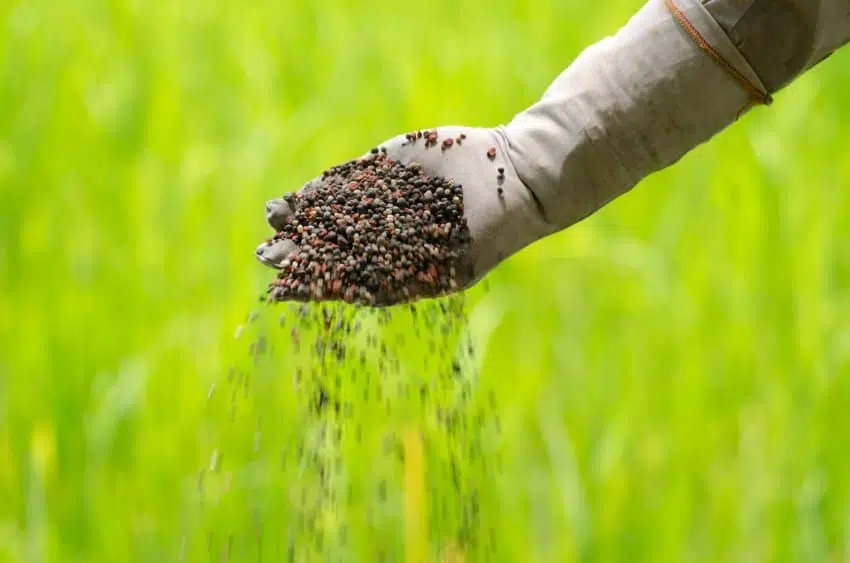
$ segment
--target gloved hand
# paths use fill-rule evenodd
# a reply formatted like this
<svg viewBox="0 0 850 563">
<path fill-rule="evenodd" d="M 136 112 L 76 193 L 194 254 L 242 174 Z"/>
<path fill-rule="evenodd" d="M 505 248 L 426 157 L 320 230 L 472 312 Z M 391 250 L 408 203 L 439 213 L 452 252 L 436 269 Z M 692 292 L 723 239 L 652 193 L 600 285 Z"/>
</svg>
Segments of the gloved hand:
<svg viewBox="0 0 850 563">
<path fill-rule="evenodd" d="M 544 211 L 534 194 L 520 179 L 510 157 L 503 129 L 494 129 L 451 126 L 427 130 L 424 138 L 417 138 L 416 133 L 399 135 L 379 145 L 380 151 L 386 153 L 387 157 L 407 165 L 419 163 L 427 175 L 448 178 L 463 186 L 464 213 L 471 235 L 471 242 L 465 251 L 468 255 L 457 273 L 458 290 L 469 287 L 504 259 L 528 244 L 554 231 L 555 227 L 546 221 Z M 268 266 L 277 267 L 297 248 L 290 239 L 261 244 L 256 250 L 257 257 Z M 266 206 L 267 221 L 278 232 L 294 212 L 295 201 L 288 197 L 269 201 Z M 302 190 L 320 189 L 323 180 L 319 177 L 306 184 Z M 428 288 L 417 288 L 417 294 L 410 297 L 426 297 Z M 436 137 L 433 142 L 426 142 L 428 133 Z"/>
<path fill-rule="evenodd" d="M 384 143 L 389 157 L 405 163 L 421 162 L 427 175 L 447 177 L 463 185 L 465 212 L 472 238 L 466 262 L 469 268 L 460 275 L 458 290 L 471 286 L 507 257 L 539 239 L 573 225 L 626 192 L 651 173 L 666 167 L 728 126 L 756 102 L 768 103 L 770 93 L 847 41 L 850 30 L 844 5 L 844 27 L 826 34 L 797 32 L 794 46 L 784 49 L 781 64 L 773 66 L 754 42 L 770 37 L 782 37 L 790 21 L 798 31 L 816 25 L 813 14 L 835 13 L 847 0 L 650 0 L 618 33 L 586 49 L 553 83 L 540 100 L 514 117 L 508 125 L 494 128 L 438 127 L 439 142 L 429 149 L 422 143 L 409 143 L 404 133 Z M 289 240 L 261 244 L 256 250 L 257 257 L 268 266 L 278 267 L 296 247 Z M 284 198 L 267 203 L 267 221 L 278 231 L 293 210 Z M 806 11 L 771 9 L 749 11 L 741 6 L 786 6 L 788 2 L 815 7 Z M 441 151 L 441 140 L 458 138 L 462 132 L 466 137 L 461 145 Z M 304 189 L 319 188 L 322 179 L 314 179 Z M 755 70 L 739 47 L 743 47 L 759 70 Z M 487 157 L 489 149 L 496 148 L 494 161 Z M 765 75 L 770 88 L 763 84 L 760 73 Z M 504 168 L 502 181 L 497 169 Z"/>
</svg>

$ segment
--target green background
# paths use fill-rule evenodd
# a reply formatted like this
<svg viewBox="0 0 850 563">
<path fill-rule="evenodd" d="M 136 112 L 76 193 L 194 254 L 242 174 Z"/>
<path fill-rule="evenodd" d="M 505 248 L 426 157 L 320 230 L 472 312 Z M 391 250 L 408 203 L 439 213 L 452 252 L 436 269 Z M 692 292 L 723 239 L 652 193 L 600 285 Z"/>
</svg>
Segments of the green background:
<svg viewBox="0 0 850 563">
<path fill-rule="evenodd" d="M 243 534 L 256 499 L 284 499 L 287 478 L 260 478 L 243 494 L 221 494 L 212 511 L 199 509 L 198 472 L 225 442 L 235 471 L 250 447 L 252 417 L 271 416 L 287 406 L 269 379 L 238 425 L 207 397 L 208 390 L 245 351 L 234 335 L 271 275 L 251 255 L 267 233 L 262 203 L 300 185 L 321 170 L 400 132 L 439 124 L 498 125 L 534 101 L 583 48 L 615 30 L 642 4 L 637 0 L 426 0 L 402 4 L 374 1 L 312 0 L 304 2 L 9 0 L 0 3 L 0 561 L 220 561 L 222 537 Z M 497 395 L 503 428 L 499 477 L 481 480 L 486 519 L 500 540 L 494 559 L 506 561 L 850 561 L 850 213 L 845 194 L 850 178 L 850 53 L 842 51 L 780 94 L 772 109 L 757 109 L 732 128 L 586 221 L 515 256 L 472 292 L 470 329 L 480 345 L 481 381 Z M 345 453 L 354 474 L 370 472 L 369 454 L 353 448 Z M 281 537 L 285 518 L 268 511 L 262 522 L 267 537 Z M 266 561 L 284 560 L 278 543 L 261 546 Z M 390 520 L 374 537 L 397 535 L 401 522 Z M 344 560 L 377 561 L 364 546 Z M 255 561 L 259 555 L 247 548 L 230 556 Z"/>
</svg>

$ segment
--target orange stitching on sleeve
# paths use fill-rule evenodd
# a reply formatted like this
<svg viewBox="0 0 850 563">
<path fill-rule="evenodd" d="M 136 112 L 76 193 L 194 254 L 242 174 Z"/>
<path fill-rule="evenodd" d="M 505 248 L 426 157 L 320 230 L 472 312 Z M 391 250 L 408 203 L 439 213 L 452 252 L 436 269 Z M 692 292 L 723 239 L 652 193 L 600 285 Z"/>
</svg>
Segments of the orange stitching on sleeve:
<svg viewBox="0 0 850 563">
<path fill-rule="evenodd" d="M 725 70 L 754 98 L 755 102 L 766 105 L 770 105 L 773 101 L 771 95 L 750 82 L 746 77 L 731 64 L 723 58 L 721 54 L 706 40 L 687 18 L 683 12 L 676 5 L 673 0 L 665 0 L 668 9 L 674 17 L 697 44 L 698 46 L 708 54 Z"/>
</svg>

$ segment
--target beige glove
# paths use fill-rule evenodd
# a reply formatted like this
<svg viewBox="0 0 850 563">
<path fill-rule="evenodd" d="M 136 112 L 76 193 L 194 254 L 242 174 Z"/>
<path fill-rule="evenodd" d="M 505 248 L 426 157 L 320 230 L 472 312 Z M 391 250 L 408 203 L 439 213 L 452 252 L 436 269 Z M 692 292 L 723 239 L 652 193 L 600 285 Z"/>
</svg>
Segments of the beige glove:
<svg viewBox="0 0 850 563">
<path fill-rule="evenodd" d="M 503 130 L 448 126 L 432 130 L 437 133 L 436 145 L 430 146 L 421 139 L 411 143 L 403 134 L 380 145 L 390 158 L 407 164 L 420 163 L 428 175 L 447 177 L 463 186 L 465 215 L 472 238 L 465 266 L 458 274 L 459 290 L 472 284 L 506 257 L 530 243 L 556 230 L 555 226 L 548 223 L 533 193 L 520 180 L 512 163 Z M 288 239 L 269 246 L 264 243 L 257 248 L 257 256 L 266 264 L 276 267 L 296 248 Z M 275 230 L 279 230 L 294 210 L 285 199 L 267 202 L 267 220 Z M 309 190 L 318 187 L 322 181 L 316 178 L 303 188 Z M 442 149 L 442 143 L 449 138 L 453 141 L 450 149 Z"/>
<path fill-rule="evenodd" d="M 846 0 L 650 0 L 617 34 L 586 49 L 554 82 L 539 101 L 515 117 L 508 125 L 495 128 L 438 127 L 439 140 L 466 135 L 462 145 L 446 150 L 408 142 L 404 134 L 384 143 L 390 157 L 406 163 L 421 162 L 427 174 L 447 177 L 463 184 L 466 217 L 472 234 L 467 271 L 462 274 L 460 288 L 469 287 L 507 257 L 541 238 L 575 224 L 625 192 L 651 173 L 671 165 L 688 152 L 728 126 L 755 103 L 769 103 L 770 94 L 824 58 L 850 38 L 850 3 Z M 258 246 L 257 258 L 275 268 L 296 248 L 288 240 Z M 267 203 L 267 221 L 277 230 L 293 210 L 284 199 Z M 491 148 L 497 149 L 494 161 L 486 155 Z M 306 187 L 319 186 L 318 178 Z M 502 181 L 497 169 L 504 168 Z"/>
</svg>

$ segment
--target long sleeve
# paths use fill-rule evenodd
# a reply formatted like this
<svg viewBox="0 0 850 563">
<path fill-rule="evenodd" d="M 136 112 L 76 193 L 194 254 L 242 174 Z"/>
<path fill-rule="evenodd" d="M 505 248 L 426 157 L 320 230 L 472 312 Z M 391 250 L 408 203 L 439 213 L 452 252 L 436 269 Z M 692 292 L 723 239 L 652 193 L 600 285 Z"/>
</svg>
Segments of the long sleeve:
<svg viewBox="0 0 850 563">
<path fill-rule="evenodd" d="M 710 16 L 715 19 L 733 43 L 756 70 L 769 90 L 774 93 L 790 83 L 794 78 L 822 61 L 850 39 L 850 2 L 843 0 L 702 0 Z"/>
<path fill-rule="evenodd" d="M 850 33 L 850 2 L 846 0 L 650 0 L 615 34 L 587 48 L 553 83 L 541 99 L 501 129 L 519 176 L 540 202 L 547 219 L 555 231 L 571 225 L 627 191 L 651 173 L 671 165 L 694 148 L 725 129 L 756 102 L 768 101 L 771 94 L 845 43 Z"/>
</svg>

